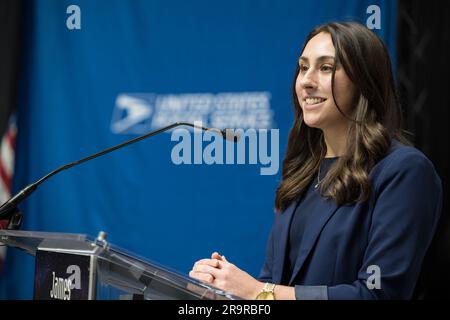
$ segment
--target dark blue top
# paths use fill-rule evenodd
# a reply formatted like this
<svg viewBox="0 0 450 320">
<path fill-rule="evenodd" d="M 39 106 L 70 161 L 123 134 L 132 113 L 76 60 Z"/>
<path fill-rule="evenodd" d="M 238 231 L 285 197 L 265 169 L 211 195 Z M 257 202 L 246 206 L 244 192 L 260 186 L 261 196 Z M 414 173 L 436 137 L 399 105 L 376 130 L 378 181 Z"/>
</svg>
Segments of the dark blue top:
<svg viewBox="0 0 450 320">
<path fill-rule="evenodd" d="M 415 148 L 402 145 L 394 140 L 388 154 L 375 165 L 369 175 L 370 187 L 369 196 L 366 201 L 340 206 L 333 200 L 325 199 L 318 201 L 317 206 L 305 225 L 292 273 L 287 285 L 295 287 L 295 295 L 297 299 L 410 299 L 413 295 L 423 260 L 435 232 L 442 208 L 442 185 L 433 165 L 424 154 Z M 265 260 L 259 277 L 261 281 L 278 284 L 282 283 L 286 262 L 287 248 L 290 232 L 291 223 L 298 201 L 294 201 L 282 212 L 276 212 L 274 216 L 275 220 L 267 244 Z"/>
<path fill-rule="evenodd" d="M 283 272 L 283 277 L 282 284 L 287 285 L 292 275 L 293 271 L 300 249 L 305 227 L 306 227 L 310 217 L 321 212 L 317 212 L 320 208 L 319 203 L 324 200 L 320 194 L 320 183 L 338 157 L 324 158 L 320 167 L 320 176 L 316 175 L 307 190 L 300 199 L 297 205 L 292 218 L 289 231 L 289 237 L 286 249 L 286 260 Z"/>
</svg>

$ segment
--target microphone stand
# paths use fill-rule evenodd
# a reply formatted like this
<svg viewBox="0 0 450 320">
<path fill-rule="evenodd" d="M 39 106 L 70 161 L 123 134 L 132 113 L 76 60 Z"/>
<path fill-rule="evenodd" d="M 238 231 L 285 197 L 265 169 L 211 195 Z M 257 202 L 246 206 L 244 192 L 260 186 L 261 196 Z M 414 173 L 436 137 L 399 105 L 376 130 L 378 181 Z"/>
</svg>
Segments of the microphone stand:
<svg viewBox="0 0 450 320">
<path fill-rule="evenodd" d="M 0 208 L 0 220 L 10 220 L 6 228 L 15 230 L 19 229 L 22 223 L 22 214 L 16 206 L 23 201 L 36 190 L 39 185 L 54 175 L 62 171 L 96 158 L 142 140 L 179 126 L 188 126 L 206 131 L 214 131 L 221 135 L 225 139 L 229 139 L 226 135 L 226 130 L 221 130 L 213 128 L 208 128 L 187 122 L 177 122 L 167 126 L 132 139 L 89 156 L 59 167 L 46 175 L 35 182 L 30 184 L 21 190 L 15 195 L 5 202 Z M 238 138 L 236 135 L 232 141 L 237 142 Z"/>
</svg>

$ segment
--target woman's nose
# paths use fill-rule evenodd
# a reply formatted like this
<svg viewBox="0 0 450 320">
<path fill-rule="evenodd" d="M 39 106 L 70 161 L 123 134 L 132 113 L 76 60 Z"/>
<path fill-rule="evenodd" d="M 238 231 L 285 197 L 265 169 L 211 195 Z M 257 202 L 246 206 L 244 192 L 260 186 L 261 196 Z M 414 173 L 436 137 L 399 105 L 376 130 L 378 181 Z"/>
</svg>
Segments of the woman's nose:
<svg viewBox="0 0 450 320">
<path fill-rule="evenodd" d="M 301 87 L 305 89 L 310 88 L 315 88 L 317 85 L 315 77 L 313 73 L 313 70 L 308 70 L 305 74 L 301 75 L 302 74 L 299 74 L 300 80 L 299 78 Z"/>
</svg>

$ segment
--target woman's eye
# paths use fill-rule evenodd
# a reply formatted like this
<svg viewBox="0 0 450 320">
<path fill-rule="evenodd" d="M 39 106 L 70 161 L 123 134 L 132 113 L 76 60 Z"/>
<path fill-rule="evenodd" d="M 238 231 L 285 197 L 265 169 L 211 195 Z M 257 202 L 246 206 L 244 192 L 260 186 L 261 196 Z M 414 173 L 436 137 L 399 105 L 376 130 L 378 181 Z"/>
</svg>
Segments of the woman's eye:
<svg viewBox="0 0 450 320">
<path fill-rule="evenodd" d="M 308 69 L 309 68 L 305 65 L 301 65 L 299 66 L 300 72 L 305 73 Z"/>
<path fill-rule="evenodd" d="M 320 69 L 321 71 L 326 72 L 332 72 L 333 68 L 333 66 L 329 65 L 322 65 Z"/>
</svg>

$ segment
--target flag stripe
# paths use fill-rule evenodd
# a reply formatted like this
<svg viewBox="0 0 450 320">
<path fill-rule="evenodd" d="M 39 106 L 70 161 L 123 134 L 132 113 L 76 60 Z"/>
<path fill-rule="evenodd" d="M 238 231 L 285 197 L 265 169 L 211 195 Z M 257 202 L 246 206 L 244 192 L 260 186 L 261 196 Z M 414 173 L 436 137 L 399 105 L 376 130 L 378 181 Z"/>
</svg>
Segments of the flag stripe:
<svg viewBox="0 0 450 320">
<path fill-rule="evenodd" d="M 0 203 L 3 203 L 11 197 L 12 180 L 14 171 L 15 150 L 17 129 L 15 122 L 15 118 L 16 117 L 12 116 L 9 122 L 8 127 L 4 135 L 1 140 L 0 151 Z M 0 272 L 3 270 L 4 260 L 6 256 L 6 246 L 0 244 Z M 8 220 L 0 220 L 0 229 L 6 228 L 8 224 Z"/>
<path fill-rule="evenodd" d="M 10 193 L 9 190 L 10 190 L 4 182 L 3 179 L 0 179 L 0 203 L 2 204 L 7 201 L 10 197 Z"/>
<path fill-rule="evenodd" d="M 11 176 L 9 175 L 8 174 L 3 163 L 0 163 L 0 183 L 4 185 L 4 192 L 9 191 L 11 188 Z"/>
<path fill-rule="evenodd" d="M 3 167 L 9 177 L 13 176 L 14 164 L 15 149 L 16 131 L 15 124 L 11 124 L 10 127 L 5 134 L 2 140 L 0 152 L 0 156 L 1 158 L 0 163 Z"/>
</svg>

